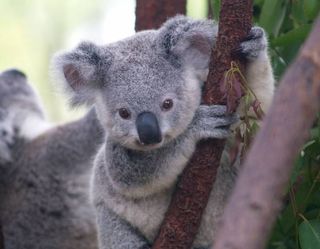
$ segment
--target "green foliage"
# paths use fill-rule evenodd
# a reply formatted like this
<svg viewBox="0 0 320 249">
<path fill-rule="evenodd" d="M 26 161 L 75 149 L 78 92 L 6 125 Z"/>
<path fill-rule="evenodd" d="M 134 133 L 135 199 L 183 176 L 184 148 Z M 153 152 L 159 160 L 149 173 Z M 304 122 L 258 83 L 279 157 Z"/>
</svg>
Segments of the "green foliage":
<svg viewBox="0 0 320 249">
<path fill-rule="evenodd" d="M 281 213 L 278 218 L 267 248 L 272 249 L 289 249 L 293 248 L 308 249 L 313 249 L 320 248 L 320 166 L 320 125 L 318 121 L 310 132 L 310 140 L 306 143 L 296 161 L 290 184 L 285 195 L 285 204 Z M 320 10 L 320 0 L 261 0 L 255 2 L 255 6 L 254 19 L 257 24 L 265 28 L 269 35 L 270 45 L 270 50 L 274 71 L 277 78 L 280 78 L 289 65 L 295 58 L 301 46 L 307 37 L 312 27 L 313 22 Z"/>
<path fill-rule="evenodd" d="M 309 249 L 320 248 L 320 221 L 318 220 L 313 220 L 309 221 L 305 219 L 299 226 L 300 242 L 301 248 L 304 249 Z"/>
<path fill-rule="evenodd" d="M 290 184 L 286 193 L 286 197 L 285 204 L 281 213 L 278 218 L 268 245 L 268 249 L 289 249 L 293 248 L 310 249 L 320 248 L 320 168 L 320 125 L 317 121 L 310 133 L 310 139 L 304 146 L 296 161 Z M 270 50 L 273 66 L 277 78 L 279 78 L 296 56 L 301 46 L 307 37 L 312 27 L 314 21 L 320 10 L 320 0 L 266 0 L 264 1 L 255 1 L 255 20 L 257 24 L 265 28 L 269 35 L 270 45 Z"/>
<path fill-rule="evenodd" d="M 310 139 L 306 143 L 297 157 L 292 174 L 290 183 L 284 196 L 285 205 L 278 217 L 267 248 L 270 249 L 320 249 L 320 140 L 320 119 L 318 118 L 310 132 Z M 269 49 L 276 78 L 280 78 L 289 65 L 297 55 L 301 46 L 307 37 L 312 27 L 314 21 L 320 11 L 320 0 L 254 0 L 254 20 L 255 24 L 263 27 L 267 32 L 269 36 L 270 45 Z M 216 16 L 219 11 L 220 0 L 211 0 L 211 5 Z"/>
</svg>

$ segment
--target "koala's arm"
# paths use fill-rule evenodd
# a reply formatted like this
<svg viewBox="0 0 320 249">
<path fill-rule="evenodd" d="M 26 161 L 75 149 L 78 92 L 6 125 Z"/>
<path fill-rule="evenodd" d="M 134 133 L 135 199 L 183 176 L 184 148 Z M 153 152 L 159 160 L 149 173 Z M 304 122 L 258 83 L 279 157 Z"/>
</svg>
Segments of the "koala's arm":
<svg viewBox="0 0 320 249">
<path fill-rule="evenodd" d="M 150 247 L 147 240 L 134 228 L 124 220 L 109 209 L 102 205 L 98 205 L 96 211 L 97 219 L 99 242 L 99 248 L 102 249 L 149 249 Z"/>
<path fill-rule="evenodd" d="M 253 27 L 250 32 L 249 37 L 250 38 L 241 43 L 240 48 L 241 53 L 244 55 L 248 62 L 246 69 L 245 75 L 247 80 L 248 85 L 255 94 L 258 100 L 261 104 L 261 107 L 264 112 L 267 112 L 269 108 L 273 98 L 275 81 L 274 78 L 270 60 L 267 49 L 268 49 L 268 44 L 266 36 L 264 30 L 259 27 Z M 244 109 L 244 100 L 242 100 L 240 104 L 240 115 L 242 116 Z M 255 115 L 251 109 L 248 115 L 255 117 Z"/>
<path fill-rule="evenodd" d="M 44 134 L 38 138 L 40 143 L 44 139 L 43 143 L 45 146 L 45 157 L 49 160 L 63 166 L 65 168 L 80 164 L 92 159 L 104 138 L 104 133 L 96 116 L 95 110 L 91 109 L 84 117 L 77 121 L 62 125 L 55 128 Z"/>
</svg>

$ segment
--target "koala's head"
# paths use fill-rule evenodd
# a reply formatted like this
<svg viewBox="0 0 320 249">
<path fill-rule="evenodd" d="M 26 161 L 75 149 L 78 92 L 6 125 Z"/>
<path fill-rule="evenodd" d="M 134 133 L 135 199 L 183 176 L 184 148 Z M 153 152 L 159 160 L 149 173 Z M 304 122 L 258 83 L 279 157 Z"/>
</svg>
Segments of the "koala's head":
<svg viewBox="0 0 320 249">
<path fill-rule="evenodd" d="M 36 114 L 38 116 L 43 118 L 44 114 L 37 95 L 34 90 L 30 85 L 25 74 L 19 70 L 15 69 L 9 69 L 0 73 L 0 110 L 7 110 L 7 112 L 15 112 L 12 110 L 21 110 L 22 113 L 25 112 Z"/>
<path fill-rule="evenodd" d="M 129 148 L 139 150 L 147 150 L 156 148 L 175 138 L 185 130 L 192 119 L 196 110 L 200 103 L 202 83 L 207 73 L 208 64 L 211 48 L 216 31 L 214 23 L 210 21 L 196 21 L 183 16 L 178 16 L 169 20 L 158 30 L 152 30 L 140 32 L 130 38 L 105 46 L 97 46 L 88 42 L 81 43 L 75 50 L 56 55 L 53 61 L 53 69 L 71 95 L 71 101 L 73 105 L 82 104 L 96 105 L 99 118 L 103 126 L 106 130 L 109 138 Z"/>
</svg>

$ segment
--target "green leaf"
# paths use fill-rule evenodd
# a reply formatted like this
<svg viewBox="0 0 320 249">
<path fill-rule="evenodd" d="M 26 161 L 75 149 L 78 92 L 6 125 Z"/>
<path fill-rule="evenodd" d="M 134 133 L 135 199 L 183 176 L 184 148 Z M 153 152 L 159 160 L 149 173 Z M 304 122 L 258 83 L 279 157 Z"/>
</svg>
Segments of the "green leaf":
<svg viewBox="0 0 320 249">
<path fill-rule="evenodd" d="M 318 0 L 304 0 L 304 3 L 303 8 L 305 16 L 310 20 L 314 20 L 316 18 L 320 11 L 320 1 Z"/>
<path fill-rule="evenodd" d="M 268 0 L 264 2 L 261 13 L 259 24 L 266 30 L 268 34 L 272 34 L 273 36 L 277 36 L 279 33 L 282 24 L 288 7 L 288 0 Z"/>
<path fill-rule="evenodd" d="M 317 220 L 313 220 L 307 221 L 309 220 L 304 220 L 299 226 L 299 237 L 300 245 L 302 249 L 315 249 L 320 248 L 320 219 L 315 219 Z"/>
<path fill-rule="evenodd" d="M 293 0 L 291 4 L 291 8 L 290 19 L 294 20 L 293 21 L 294 27 L 300 26 L 302 24 L 306 23 L 306 19 L 303 11 L 300 11 L 303 9 L 303 5 L 305 1 L 309 1 L 308 0 L 302 1 L 304 0 Z"/>
<path fill-rule="evenodd" d="M 212 12 L 213 12 L 214 18 L 215 20 L 219 20 L 219 16 L 221 3 L 221 0 L 211 0 Z"/>
<path fill-rule="evenodd" d="M 271 43 L 272 46 L 286 46 L 290 44 L 303 42 L 309 33 L 311 29 L 311 24 L 304 24 L 306 25 L 301 25 L 301 26 L 286 33 L 272 40 Z"/>
</svg>

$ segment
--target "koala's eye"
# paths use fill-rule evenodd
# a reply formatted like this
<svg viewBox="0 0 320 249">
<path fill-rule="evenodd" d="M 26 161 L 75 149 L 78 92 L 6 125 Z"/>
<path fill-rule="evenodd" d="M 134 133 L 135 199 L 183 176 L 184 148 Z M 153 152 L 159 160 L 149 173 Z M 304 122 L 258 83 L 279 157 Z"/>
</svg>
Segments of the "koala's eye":
<svg viewBox="0 0 320 249">
<path fill-rule="evenodd" d="M 119 110 L 119 114 L 121 118 L 125 119 L 129 119 L 131 115 L 129 110 L 125 108 L 120 108 Z"/>
<path fill-rule="evenodd" d="M 167 99 L 163 101 L 162 106 L 162 110 L 166 111 L 171 109 L 173 106 L 173 100 L 171 99 Z"/>
</svg>

